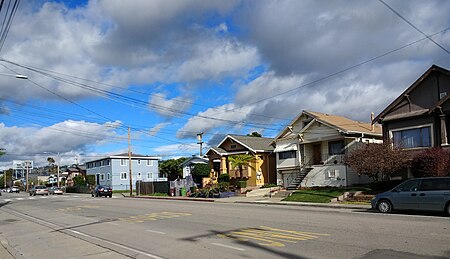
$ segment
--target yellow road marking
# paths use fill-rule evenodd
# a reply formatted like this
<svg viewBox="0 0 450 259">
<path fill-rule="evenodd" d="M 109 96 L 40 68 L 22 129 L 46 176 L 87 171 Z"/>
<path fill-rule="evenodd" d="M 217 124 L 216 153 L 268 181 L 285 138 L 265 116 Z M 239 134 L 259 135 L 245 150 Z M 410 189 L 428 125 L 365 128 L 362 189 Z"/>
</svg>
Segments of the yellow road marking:
<svg viewBox="0 0 450 259">
<path fill-rule="evenodd" d="M 258 228 L 246 228 L 229 232 L 231 233 L 220 234 L 216 236 L 223 238 L 229 238 L 244 241 L 251 241 L 251 240 L 259 242 L 258 244 L 265 246 L 270 246 L 281 247 L 285 246 L 285 243 L 295 243 L 298 241 L 303 241 L 315 239 L 319 238 L 321 236 L 329 236 L 329 234 L 316 233 L 310 232 L 304 232 L 288 230 L 273 228 L 265 226 L 262 226 Z"/>
</svg>

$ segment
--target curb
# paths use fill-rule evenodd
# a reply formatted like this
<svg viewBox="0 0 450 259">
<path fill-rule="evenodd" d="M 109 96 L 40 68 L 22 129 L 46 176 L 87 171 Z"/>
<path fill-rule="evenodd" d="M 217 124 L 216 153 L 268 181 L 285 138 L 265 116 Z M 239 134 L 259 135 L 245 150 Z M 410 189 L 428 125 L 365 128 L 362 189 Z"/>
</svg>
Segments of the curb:
<svg viewBox="0 0 450 259">
<path fill-rule="evenodd" d="M 372 206 L 368 205 L 356 205 L 348 204 L 350 205 L 338 204 L 328 204 L 316 203 L 294 202 L 286 202 L 280 201 L 282 202 L 258 201 L 244 201 L 240 201 L 226 202 L 217 201 L 219 203 L 227 203 L 234 204 L 232 203 L 247 204 L 272 205 L 298 206 L 313 207 L 327 208 L 346 209 L 357 209 L 370 210 Z M 123 196 L 126 198 L 146 199 L 163 200 L 175 200 L 182 201 L 203 202 L 216 202 L 215 199 L 207 198 L 198 198 L 180 197 L 150 196 Z"/>
<path fill-rule="evenodd" d="M 371 208 L 369 205 L 363 206 L 365 205 L 353 205 L 333 204 L 309 203 L 291 202 L 277 202 L 257 201 L 235 201 L 234 203 L 250 204 L 254 204 L 275 205 L 295 206 L 314 207 L 325 208 L 346 209 L 356 209 L 371 210 Z"/>
<path fill-rule="evenodd" d="M 127 198 L 146 199 L 167 200 L 177 200 L 199 202 L 215 202 L 215 200 L 214 199 L 206 198 L 197 198 L 181 197 L 175 197 L 155 196 L 123 196 Z"/>
</svg>

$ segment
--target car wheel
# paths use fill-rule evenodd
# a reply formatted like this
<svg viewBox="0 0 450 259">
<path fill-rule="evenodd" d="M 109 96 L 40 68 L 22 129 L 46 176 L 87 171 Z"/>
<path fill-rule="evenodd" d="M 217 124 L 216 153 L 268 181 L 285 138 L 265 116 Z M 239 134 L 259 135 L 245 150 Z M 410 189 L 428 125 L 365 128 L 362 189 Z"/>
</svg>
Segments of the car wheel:
<svg viewBox="0 0 450 259">
<path fill-rule="evenodd" d="M 33 193 L 33 196 L 36 196 L 36 193 Z"/>
<path fill-rule="evenodd" d="M 112 194 L 108 196 L 110 197 L 108 198 L 112 198 Z"/>
<path fill-rule="evenodd" d="M 377 206 L 377 210 L 382 213 L 390 213 L 392 210 L 392 206 L 391 202 L 390 202 L 387 200 L 383 200 L 379 201 L 379 202 Z"/>
</svg>

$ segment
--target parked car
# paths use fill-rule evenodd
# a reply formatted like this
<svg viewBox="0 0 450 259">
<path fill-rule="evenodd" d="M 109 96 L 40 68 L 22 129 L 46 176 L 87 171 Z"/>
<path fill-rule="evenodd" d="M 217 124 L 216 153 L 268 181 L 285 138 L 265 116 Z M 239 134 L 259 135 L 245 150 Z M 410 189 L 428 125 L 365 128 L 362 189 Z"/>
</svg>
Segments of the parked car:
<svg viewBox="0 0 450 259">
<path fill-rule="evenodd" d="M 94 188 L 94 189 L 92 193 L 92 197 L 97 197 L 106 196 L 104 197 L 109 196 L 111 199 L 112 197 L 112 189 L 113 188 L 104 186 L 98 185 Z"/>
<path fill-rule="evenodd" d="M 411 210 L 430 211 L 443 212 L 450 216 L 450 177 L 430 177 L 424 178 L 411 179 L 404 182 L 395 187 L 391 190 L 377 195 L 372 199 L 371 204 L 372 208 L 384 213 L 389 213 L 395 210 Z"/>
<path fill-rule="evenodd" d="M 19 193 L 20 191 L 20 189 L 18 187 L 14 186 L 10 188 L 8 192 L 11 193 L 16 192 L 14 193 Z"/>
<path fill-rule="evenodd" d="M 38 186 L 34 186 L 30 189 L 29 194 L 30 196 L 43 195 L 48 195 L 49 193 L 48 189 L 44 186 L 36 185 Z"/>
<path fill-rule="evenodd" d="M 61 188 L 55 187 L 49 187 L 48 189 L 47 187 L 49 194 L 54 195 L 56 194 L 61 195 L 63 194 L 63 190 Z"/>
</svg>

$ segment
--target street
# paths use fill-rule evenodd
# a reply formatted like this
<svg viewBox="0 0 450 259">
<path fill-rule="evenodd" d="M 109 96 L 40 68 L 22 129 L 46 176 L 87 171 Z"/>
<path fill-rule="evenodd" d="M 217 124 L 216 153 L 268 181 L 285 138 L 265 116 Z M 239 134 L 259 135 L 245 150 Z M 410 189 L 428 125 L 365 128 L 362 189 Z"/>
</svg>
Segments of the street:
<svg viewBox="0 0 450 259">
<path fill-rule="evenodd" d="M 85 194 L 65 194 L 61 196 L 29 196 L 25 193 L 4 193 L 0 198 L 0 239 L 17 258 L 286 258 L 450 258 L 450 218 L 439 215 L 382 214 L 364 210 L 247 204 L 208 202 L 192 202 L 169 200 L 132 199 L 115 196 L 111 198 L 93 198 Z"/>
</svg>

